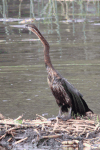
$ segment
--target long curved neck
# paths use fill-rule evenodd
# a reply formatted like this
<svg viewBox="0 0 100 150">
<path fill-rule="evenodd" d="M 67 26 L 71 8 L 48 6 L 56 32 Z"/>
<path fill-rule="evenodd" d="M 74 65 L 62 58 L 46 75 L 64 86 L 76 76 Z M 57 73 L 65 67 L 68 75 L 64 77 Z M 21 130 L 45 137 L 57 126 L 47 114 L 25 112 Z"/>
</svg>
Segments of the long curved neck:
<svg viewBox="0 0 100 150">
<path fill-rule="evenodd" d="M 51 60 L 49 55 L 49 51 L 50 47 L 48 43 L 44 37 L 42 35 L 39 30 L 35 27 L 35 29 L 31 28 L 30 29 L 32 32 L 36 34 L 43 44 L 44 46 L 44 61 L 47 69 L 47 67 L 49 67 L 53 69 L 54 69 L 52 65 Z"/>
</svg>

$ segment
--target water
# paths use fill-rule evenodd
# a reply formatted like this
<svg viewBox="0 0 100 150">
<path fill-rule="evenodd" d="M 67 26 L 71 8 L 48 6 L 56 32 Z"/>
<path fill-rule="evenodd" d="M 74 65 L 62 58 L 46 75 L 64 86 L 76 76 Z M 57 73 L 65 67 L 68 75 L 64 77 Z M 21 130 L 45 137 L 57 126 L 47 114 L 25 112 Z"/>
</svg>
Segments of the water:
<svg viewBox="0 0 100 150">
<path fill-rule="evenodd" d="M 0 112 L 7 117 L 14 118 L 18 117 L 19 115 L 23 114 L 25 118 L 33 119 L 35 116 L 35 114 L 48 114 L 47 118 L 48 117 L 56 116 L 58 113 L 58 107 L 54 98 L 48 86 L 47 81 L 47 75 L 44 63 L 43 52 L 43 47 L 41 43 L 35 35 L 21 27 L 20 23 L 23 19 L 26 25 L 27 21 L 29 23 L 31 18 L 36 18 L 35 23 L 45 38 L 46 38 L 50 45 L 50 55 L 52 63 L 61 75 L 68 79 L 68 81 L 74 85 L 84 96 L 84 98 L 90 107 L 95 113 L 100 114 L 100 107 L 99 109 L 100 101 L 100 10 L 99 12 L 100 2 L 98 1 L 89 3 L 80 1 L 80 3 L 76 2 L 59 2 L 51 0 L 49 1 L 42 0 L 38 1 L 17 1 L 9 0 L 11 1 L 2 0 L 0 3 L 0 69 Z"/>
</svg>

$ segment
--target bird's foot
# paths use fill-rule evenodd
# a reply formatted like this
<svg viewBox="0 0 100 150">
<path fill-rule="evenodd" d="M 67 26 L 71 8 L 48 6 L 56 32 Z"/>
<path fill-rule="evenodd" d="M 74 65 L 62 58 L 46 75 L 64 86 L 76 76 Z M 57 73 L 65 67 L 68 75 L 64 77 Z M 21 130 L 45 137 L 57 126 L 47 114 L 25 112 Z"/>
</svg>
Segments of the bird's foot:
<svg viewBox="0 0 100 150">
<path fill-rule="evenodd" d="M 56 118 L 63 120 L 63 121 L 67 121 L 67 120 L 71 119 L 71 116 L 67 115 L 68 116 L 63 115 L 61 116 L 59 116 L 46 119 L 49 121 L 53 121 L 58 119 Z"/>
<path fill-rule="evenodd" d="M 67 120 L 71 119 L 71 116 L 67 115 L 69 116 L 65 116 L 61 118 L 63 121 L 67 121 Z"/>
<path fill-rule="evenodd" d="M 71 106 L 68 112 L 68 115 L 66 116 L 64 115 L 60 116 L 60 119 L 64 120 L 62 121 L 66 121 L 70 119 L 71 119 L 71 113 L 72 109 Z"/>
<path fill-rule="evenodd" d="M 58 119 L 63 119 L 61 120 L 66 121 L 70 119 L 71 119 L 71 115 L 66 115 L 68 116 L 63 115 L 62 116 L 58 116 Z"/>
</svg>

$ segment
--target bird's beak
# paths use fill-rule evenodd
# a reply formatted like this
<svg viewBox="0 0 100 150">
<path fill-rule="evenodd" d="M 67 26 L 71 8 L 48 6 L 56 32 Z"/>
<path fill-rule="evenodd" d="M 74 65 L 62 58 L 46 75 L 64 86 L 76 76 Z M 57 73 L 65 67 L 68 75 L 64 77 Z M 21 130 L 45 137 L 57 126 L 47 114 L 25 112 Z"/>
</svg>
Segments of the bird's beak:
<svg viewBox="0 0 100 150">
<path fill-rule="evenodd" d="M 25 24 L 25 28 L 28 28 L 28 24 Z"/>
<path fill-rule="evenodd" d="M 27 26 L 29 25 L 27 24 L 26 23 L 25 28 L 31 31 L 31 27 Z"/>
</svg>

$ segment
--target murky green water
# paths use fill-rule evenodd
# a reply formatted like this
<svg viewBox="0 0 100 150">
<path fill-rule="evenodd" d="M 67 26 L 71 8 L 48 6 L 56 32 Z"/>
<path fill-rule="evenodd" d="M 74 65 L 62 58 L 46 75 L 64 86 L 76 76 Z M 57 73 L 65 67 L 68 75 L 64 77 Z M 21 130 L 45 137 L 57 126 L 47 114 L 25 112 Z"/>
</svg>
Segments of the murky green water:
<svg viewBox="0 0 100 150">
<path fill-rule="evenodd" d="M 53 96 L 52 95 L 47 83 L 47 75 L 44 63 L 43 56 L 43 47 L 41 43 L 34 34 L 20 27 L 19 26 L 19 22 L 25 19 L 29 19 L 35 16 L 36 20 L 35 23 L 36 25 L 49 43 L 51 48 L 50 51 L 50 56 L 53 64 L 56 69 L 83 94 L 86 101 L 91 109 L 96 113 L 100 114 L 100 48 L 100 11 L 99 9 L 100 5 L 99 1 L 89 3 L 80 1 L 81 2 L 59 2 L 52 0 L 42 1 L 44 0 L 34 2 L 26 0 L 21 2 L 17 0 L 14 1 L 12 0 L 9 1 L 3 0 L 0 3 L 0 69 L 0 113 L 8 117 L 15 118 L 24 113 L 24 118 L 28 118 L 32 119 L 37 113 L 40 114 L 48 113 L 49 118 L 53 115 L 56 116 L 58 113 L 58 107 Z"/>
</svg>

